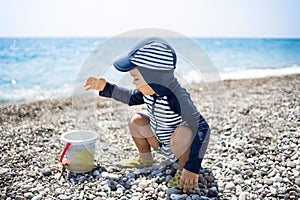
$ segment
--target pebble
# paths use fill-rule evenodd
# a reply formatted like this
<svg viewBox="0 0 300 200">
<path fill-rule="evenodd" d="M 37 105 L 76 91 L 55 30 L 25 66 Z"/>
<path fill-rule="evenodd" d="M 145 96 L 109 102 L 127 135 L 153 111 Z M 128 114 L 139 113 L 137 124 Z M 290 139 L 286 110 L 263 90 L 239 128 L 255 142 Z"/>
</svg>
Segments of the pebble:
<svg viewBox="0 0 300 200">
<path fill-rule="evenodd" d="M 172 170 L 171 169 L 167 169 L 165 173 L 167 174 L 165 175 L 169 175 L 172 174 Z"/>
<path fill-rule="evenodd" d="M 108 177 L 109 173 L 105 171 L 104 170 L 101 174 L 101 177 L 106 178 Z"/>
<path fill-rule="evenodd" d="M 62 194 L 57 197 L 61 200 L 69 200 L 72 198 L 67 195 L 63 194 Z"/>
<path fill-rule="evenodd" d="M 143 180 L 141 181 L 140 181 L 138 185 L 142 190 L 145 189 L 148 185 L 147 181 Z"/>
<path fill-rule="evenodd" d="M 94 170 L 93 172 L 93 176 L 100 176 L 101 175 L 98 170 Z"/>
<path fill-rule="evenodd" d="M 273 184 L 273 180 L 269 178 L 265 178 L 264 180 L 264 184 L 271 185 Z"/>
<path fill-rule="evenodd" d="M 42 196 L 43 195 L 39 194 L 35 196 L 30 200 L 38 200 L 42 199 Z"/>
<path fill-rule="evenodd" d="M 200 200 L 200 196 L 196 194 L 193 194 L 190 196 L 192 200 Z"/>
<path fill-rule="evenodd" d="M 50 176 L 52 172 L 51 169 L 50 169 L 46 167 L 47 168 L 45 168 L 42 170 L 42 174 L 45 176 Z"/>
<path fill-rule="evenodd" d="M 186 194 L 171 194 L 170 197 L 172 200 L 183 200 L 187 198 L 189 196 Z"/>
<path fill-rule="evenodd" d="M 63 194 L 65 191 L 65 189 L 60 187 L 55 189 L 55 194 L 60 195 L 58 194 Z"/>
<path fill-rule="evenodd" d="M 275 176 L 276 172 L 273 170 L 272 172 L 268 174 L 269 179 L 270 178 Z"/>
<path fill-rule="evenodd" d="M 287 163 L 287 167 L 295 168 L 297 164 L 296 163 L 292 161 L 288 161 Z"/>
<path fill-rule="evenodd" d="M 24 197 L 27 199 L 32 199 L 33 197 L 33 193 L 29 192 L 25 193 L 24 192 Z"/>
<path fill-rule="evenodd" d="M 217 197 L 218 195 L 218 191 L 216 187 L 211 187 L 208 191 L 207 193 L 209 197 Z"/>
<path fill-rule="evenodd" d="M 246 194 L 243 192 L 239 194 L 239 196 L 238 200 L 246 200 Z"/>
<path fill-rule="evenodd" d="M 295 180 L 295 184 L 300 187 L 300 178 L 296 178 Z"/>
<path fill-rule="evenodd" d="M 226 182 L 225 189 L 229 190 L 232 190 L 235 186 L 236 185 L 232 182 L 228 182 L 227 184 Z"/>
<path fill-rule="evenodd" d="M 166 190 L 166 194 L 170 195 L 171 194 L 178 194 L 182 192 L 181 190 L 174 188 L 169 188 Z"/>
<path fill-rule="evenodd" d="M 141 173 L 141 169 L 135 169 L 133 173 L 135 175 L 140 175 Z"/>
</svg>

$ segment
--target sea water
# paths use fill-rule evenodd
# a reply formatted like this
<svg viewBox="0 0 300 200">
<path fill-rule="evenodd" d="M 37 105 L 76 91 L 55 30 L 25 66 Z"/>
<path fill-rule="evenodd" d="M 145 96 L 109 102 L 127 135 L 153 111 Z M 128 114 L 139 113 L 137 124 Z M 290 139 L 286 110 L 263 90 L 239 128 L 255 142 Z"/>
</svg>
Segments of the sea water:
<svg viewBox="0 0 300 200">
<path fill-rule="evenodd" d="M 69 97 L 72 96 L 76 79 L 81 68 L 88 57 L 95 49 L 104 42 L 108 38 L 0 38 L 0 103 L 20 103 L 53 98 Z M 192 38 L 204 51 L 209 57 L 215 66 L 217 71 L 222 79 L 237 79 L 284 75 L 296 73 L 300 73 L 300 39 L 270 39 L 216 38 Z M 193 71 L 185 71 L 186 79 L 196 81 Z M 117 79 L 119 74 L 109 74 L 112 79 Z M 117 47 L 111 47 L 110 49 L 119 48 Z"/>
</svg>

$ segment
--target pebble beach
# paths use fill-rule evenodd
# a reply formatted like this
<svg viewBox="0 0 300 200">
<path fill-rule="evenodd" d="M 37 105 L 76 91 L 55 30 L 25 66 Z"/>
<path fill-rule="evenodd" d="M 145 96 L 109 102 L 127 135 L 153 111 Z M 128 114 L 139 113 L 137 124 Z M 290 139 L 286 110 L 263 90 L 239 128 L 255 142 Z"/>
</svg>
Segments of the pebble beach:
<svg viewBox="0 0 300 200">
<path fill-rule="evenodd" d="M 212 112 L 213 103 L 208 94 L 210 88 L 205 84 L 191 84 L 188 89 L 195 104 L 211 126 L 211 139 L 199 176 L 199 189 L 184 194 L 180 189 L 169 188 L 165 185 L 172 177 L 176 170 L 177 164 L 154 152 L 156 162 L 153 166 L 141 169 L 126 169 L 118 167 L 117 163 L 123 159 L 133 158 L 137 156 L 137 152 L 129 133 L 127 123 L 132 113 L 146 110 L 141 106 L 134 108 L 97 96 L 94 112 L 96 121 L 93 128 L 99 133 L 99 139 L 96 143 L 95 160 L 95 167 L 93 171 L 82 174 L 73 173 L 62 167 L 59 162 L 59 158 L 64 147 L 60 140 L 61 134 L 77 129 L 71 98 L 63 99 L 54 99 L 15 105 L 0 104 L 0 199 L 58 199 L 62 200 L 73 199 L 123 199 L 187 199 L 198 200 L 236 199 L 240 200 L 253 199 L 300 199 L 300 74 L 285 76 L 271 77 L 256 79 L 228 80 L 223 81 L 225 99 L 223 109 Z"/>
</svg>

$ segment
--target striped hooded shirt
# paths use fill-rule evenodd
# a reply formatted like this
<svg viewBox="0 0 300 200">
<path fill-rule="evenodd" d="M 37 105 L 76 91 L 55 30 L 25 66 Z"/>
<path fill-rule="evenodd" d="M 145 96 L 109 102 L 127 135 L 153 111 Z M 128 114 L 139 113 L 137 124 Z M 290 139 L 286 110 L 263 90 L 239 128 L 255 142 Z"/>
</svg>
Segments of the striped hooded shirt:
<svg viewBox="0 0 300 200">
<path fill-rule="evenodd" d="M 169 104 L 167 96 L 162 97 L 158 97 L 154 95 L 150 95 L 152 96 L 145 96 L 143 97 L 144 101 L 147 106 L 148 115 L 150 119 L 150 125 L 153 132 L 161 144 L 161 146 L 160 150 L 163 154 L 172 159 L 176 158 L 175 157 L 170 148 L 170 138 L 171 136 L 174 132 L 178 125 L 179 126 L 183 122 L 182 118 L 179 114 L 172 110 Z"/>
</svg>

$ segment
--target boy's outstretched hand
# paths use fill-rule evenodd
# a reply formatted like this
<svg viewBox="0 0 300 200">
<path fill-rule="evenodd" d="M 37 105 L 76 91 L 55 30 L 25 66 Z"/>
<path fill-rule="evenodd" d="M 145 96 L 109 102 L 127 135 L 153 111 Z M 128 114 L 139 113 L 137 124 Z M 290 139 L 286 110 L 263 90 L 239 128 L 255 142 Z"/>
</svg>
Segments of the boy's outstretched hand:
<svg viewBox="0 0 300 200">
<path fill-rule="evenodd" d="M 180 178 L 180 188 L 183 189 L 183 192 L 187 192 L 192 190 L 193 189 L 198 189 L 198 181 L 199 175 L 189 171 L 185 169 L 183 169 Z"/>
<path fill-rule="evenodd" d="M 106 80 L 104 78 L 88 77 L 84 86 L 86 91 L 91 89 L 102 91 L 106 85 Z"/>
</svg>

